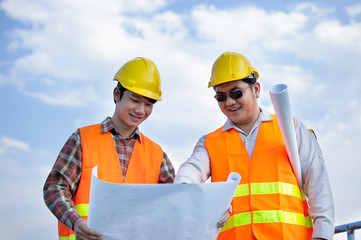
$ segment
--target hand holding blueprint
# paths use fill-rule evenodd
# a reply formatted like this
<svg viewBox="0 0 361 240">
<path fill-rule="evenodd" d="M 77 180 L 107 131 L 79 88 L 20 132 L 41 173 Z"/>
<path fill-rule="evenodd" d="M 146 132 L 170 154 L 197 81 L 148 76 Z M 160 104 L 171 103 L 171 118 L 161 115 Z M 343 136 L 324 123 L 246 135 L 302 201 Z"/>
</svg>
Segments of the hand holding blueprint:
<svg viewBox="0 0 361 240">
<path fill-rule="evenodd" d="M 209 240 L 216 239 L 220 229 L 216 225 L 223 217 L 229 206 L 241 178 L 239 174 L 235 173 L 231 173 L 228 178 L 227 182 L 208 183 L 196 184 L 115 184 L 102 181 L 96 177 L 96 166 L 93 171 L 90 195 L 88 219 L 88 226 L 102 235 L 104 240 L 116 240 L 114 239 L 135 240 L 151 239 L 159 240 L 163 239 L 182 240 L 192 239 L 203 240 Z"/>
</svg>

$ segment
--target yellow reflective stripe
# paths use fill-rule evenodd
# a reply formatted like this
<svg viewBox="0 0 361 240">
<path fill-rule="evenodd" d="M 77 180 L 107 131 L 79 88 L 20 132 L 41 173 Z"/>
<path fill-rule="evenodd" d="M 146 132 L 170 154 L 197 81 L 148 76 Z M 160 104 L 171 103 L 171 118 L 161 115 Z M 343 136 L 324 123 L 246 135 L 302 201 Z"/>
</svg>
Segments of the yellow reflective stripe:
<svg viewBox="0 0 361 240">
<path fill-rule="evenodd" d="M 287 183 L 279 182 L 272 182 L 270 183 L 252 183 L 251 186 L 251 193 L 254 194 L 274 194 L 279 193 L 281 194 L 293 196 L 298 198 L 302 200 L 306 200 L 303 194 L 297 185 Z"/>
<path fill-rule="evenodd" d="M 268 211 L 257 211 L 253 212 L 253 217 L 254 223 L 268 223 L 281 222 L 291 224 L 299 225 L 307 227 L 307 228 L 312 227 L 312 221 L 310 217 L 306 217 L 302 214 L 298 213 L 288 212 L 280 210 L 270 210 Z"/>
<path fill-rule="evenodd" d="M 250 224 L 251 224 L 251 212 L 244 212 L 246 213 L 241 213 L 230 216 L 230 217 L 227 222 L 226 225 L 221 228 L 220 231 L 221 232 L 228 230 L 234 227 L 239 226 Z"/>
<path fill-rule="evenodd" d="M 308 228 L 312 228 L 312 220 L 310 216 L 304 216 L 303 214 L 283 211 L 281 210 L 270 210 L 266 211 L 253 211 L 253 224 L 262 223 L 272 223 L 279 222 L 303 226 Z M 244 225 L 250 224 L 252 223 L 251 218 L 251 212 L 242 213 L 236 214 L 230 217 L 225 226 L 221 228 L 220 232 L 228 230 L 232 228 Z"/>
<path fill-rule="evenodd" d="M 67 237 L 62 236 L 64 237 L 59 237 L 59 240 L 76 240 L 75 235 L 76 234 L 71 234 L 69 237 L 65 236 Z"/>
<path fill-rule="evenodd" d="M 234 195 L 234 197 L 237 197 L 249 195 L 249 185 L 247 184 L 240 184 L 242 185 L 238 185 L 236 191 Z"/>
<path fill-rule="evenodd" d="M 252 183 L 251 186 L 251 194 L 282 194 L 296 197 L 302 200 L 302 201 L 306 199 L 302 191 L 300 191 L 299 187 L 296 185 L 288 183 L 278 182 L 271 182 L 269 183 Z M 247 184 L 242 184 L 237 187 L 234 197 L 238 197 L 245 196 L 249 195 L 249 185 Z"/>
<path fill-rule="evenodd" d="M 75 209 L 76 209 L 80 216 L 88 216 L 88 212 L 89 204 L 77 204 L 76 206 L 75 204 Z"/>
</svg>

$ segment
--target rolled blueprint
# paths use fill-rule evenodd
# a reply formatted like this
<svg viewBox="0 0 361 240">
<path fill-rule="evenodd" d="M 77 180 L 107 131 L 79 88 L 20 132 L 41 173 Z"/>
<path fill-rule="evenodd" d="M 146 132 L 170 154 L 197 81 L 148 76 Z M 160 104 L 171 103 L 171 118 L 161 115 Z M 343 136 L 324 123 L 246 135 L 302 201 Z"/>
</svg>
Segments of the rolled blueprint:
<svg viewBox="0 0 361 240">
<path fill-rule="evenodd" d="M 270 91 L 270 95 L 277 119 L 286 148 L 289 158 L 291 165 L 296 176 L 296 178 L 300 188 L 302 188 L 302 178 L 300 162 L 297 143 L 293 118 L 291 111 L 288 93 L 287 85 L 283 84 L 279 84 L 272 87 Z"/>
</svg>

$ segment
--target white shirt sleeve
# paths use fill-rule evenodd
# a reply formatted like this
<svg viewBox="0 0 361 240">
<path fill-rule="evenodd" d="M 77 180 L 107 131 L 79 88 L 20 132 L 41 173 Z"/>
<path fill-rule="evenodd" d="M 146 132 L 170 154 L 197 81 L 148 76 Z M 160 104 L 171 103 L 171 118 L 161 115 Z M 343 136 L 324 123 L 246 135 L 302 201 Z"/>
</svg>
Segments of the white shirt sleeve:
<svg viewBox="0 0 361 240">
<path fill-rule="evenodd" d="M 174 183 L 202 183 L 207 181 L 211 174 L 210 164 L 210 160 L 208 152 L 205 146 L 205 135 L 199 139 L 199 140 L 195 146 L 192 154 L 180 167 L 177 173 L 175 178 Z"/>
<path fill-rule="evenodd" d="M 309 208 L 309 213 L 313 220 L 314 226 L 313 237 L 316 237 L 328 239 L 333 239 L 335 221 L 334 223 L 335 214 L 334 203 L 331 189 L 325 164 L 322 153 L 314 133 L 310 132 L 303 123 L 295 119 L 296 127 L 296 135 L 298 144 L 298 148 L 302 171 L 303 187 L 303 191 L 308 198 Z"/>
</svg>

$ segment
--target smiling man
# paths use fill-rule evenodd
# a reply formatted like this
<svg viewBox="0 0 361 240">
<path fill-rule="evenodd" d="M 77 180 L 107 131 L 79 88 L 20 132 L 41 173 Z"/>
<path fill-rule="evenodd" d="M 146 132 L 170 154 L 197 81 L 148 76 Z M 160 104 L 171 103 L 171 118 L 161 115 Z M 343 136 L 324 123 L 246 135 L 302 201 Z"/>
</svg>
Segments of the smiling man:
<svg viewBox="0 0 361 240">
<path fill-rule="evenodd" d="M 226 52 L 219 57 L 213 65 L 209 86 L 215 88 L 215 97 L 221 110 L 228 118 L 224 125 L 215 131 L 200 138 L 190 158 L 182 164 L 175 178 L 175 183 L 198 183 L 205 182 L 210 177 L 213 182 L 226 181 L 230 172 L 238 172 L 242 177 L 232 202 L 232 212 L 228 221 L 220 231 L 218 239 L 267 240 L 287 240 L 332 239 L 334 230 L 334 205 L 326 168 L 321 151 L 314 134 L 308 131 L 304 124 L 295 118 L 295 128 L 302 171 L 303 186 L 299 186 L 290 163 L 280 130 L 275 115 L 271 115 L 257 104 L 261 89 L 260 84 L 257 80 L 259 75 L 244 56 L 238 53 Z"/>
<path fill-rule="evenodd" d="M 45 203 L 59 221 L 58 226 L 59 240 L 78 239 L 102 239 L 100 234 L 87 227 L 87 221 L 90 187 L 91 171 L 94 166 L 98 166 L 98 177 L 102 180 L 115 183 L 172 183 L 174 178 L 174 169 L 166 154 L 159 145 L 140 133 L 138 126 L 150 116 L 155 102 L 161 100 L 161 86 L 160 77 L 157 67 L 151 60 L 139 57 L 125 63 L 115 75 L 114 80 L 118 81 L 118 85 L 112 90 L 115 104 L 115 110 L 112 117 L 107 117 L 102 123 L 80 128 L 72 134 L 62 149 L 46 181 L 43 190 Z"/>
</svg>

